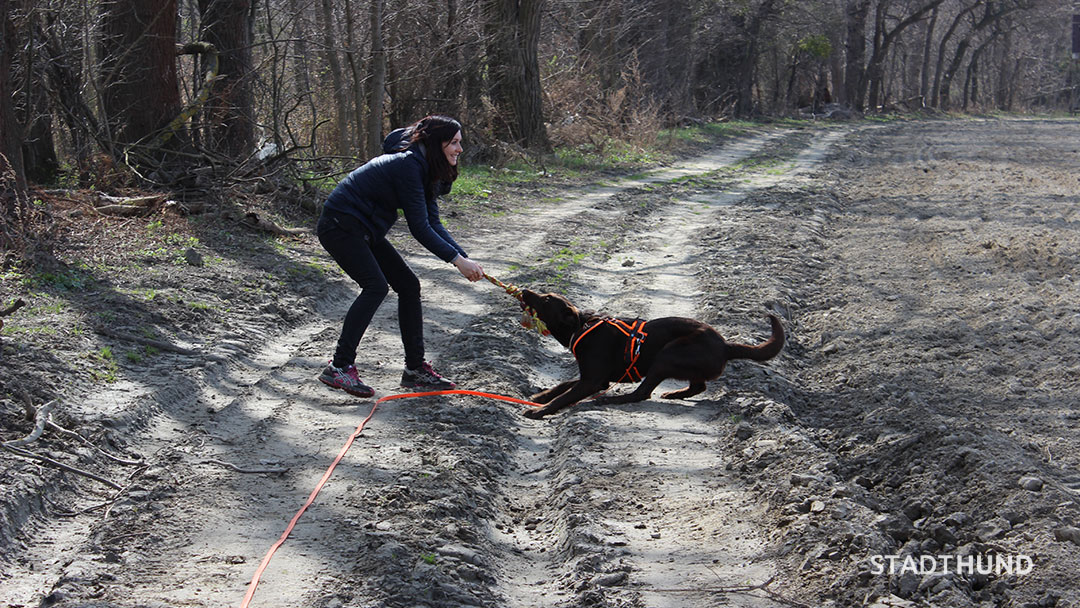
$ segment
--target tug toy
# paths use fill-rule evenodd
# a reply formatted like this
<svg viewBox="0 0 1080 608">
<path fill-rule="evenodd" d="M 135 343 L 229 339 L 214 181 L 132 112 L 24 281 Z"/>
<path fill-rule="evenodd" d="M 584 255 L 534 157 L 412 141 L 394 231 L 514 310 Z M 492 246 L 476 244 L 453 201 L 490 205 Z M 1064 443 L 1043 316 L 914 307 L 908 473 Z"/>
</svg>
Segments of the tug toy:
<svg viewBox="0 0 1080 608">
<path fill-rule="evenodd" d="M 522 308 L 522 314 L 520 322 L 524 328 L 536 331 L 542 335 L 549 336 L 550 332 L 543 321 L 539 319 L 535 310 L 525 304 L 522 295 L 522 289 L 512 284 L 506 284 L 491 276 L 485 273 L 484 277 L 495 285 L 503 289 L 510 295 L 519 301 Z"/>
</svg>

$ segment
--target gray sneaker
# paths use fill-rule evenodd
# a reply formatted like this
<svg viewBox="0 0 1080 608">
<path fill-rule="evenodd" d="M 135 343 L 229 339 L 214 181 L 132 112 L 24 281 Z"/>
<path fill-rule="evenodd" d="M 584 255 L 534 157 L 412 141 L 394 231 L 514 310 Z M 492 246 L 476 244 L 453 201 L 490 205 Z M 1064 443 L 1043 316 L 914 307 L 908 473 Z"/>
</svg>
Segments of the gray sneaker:
<svg viewBox="0 0 1080 608">
<path fill-rule="evenodd" d="M 330 387 L 343 390 L 351 395 L 359 397 L 370 397 L 374 395 L 375 391 L 360 380 L 358 373 L 354 365 L 350 365 L 345 368 L 340 368 L 333 366 L 331 362 L 322 372 L 318 378 L 322 382 Z"/>
<path fill-rule="evenodd" d="M 447 390 L 455 388 L 456 384 L 437 373 L 429 363 L 425 362 L 418 368 L 413 370 L 407 369 L 402 373 L 401 386 L 407 388 L 411 388 L 435 390 Z"/>
</svg>

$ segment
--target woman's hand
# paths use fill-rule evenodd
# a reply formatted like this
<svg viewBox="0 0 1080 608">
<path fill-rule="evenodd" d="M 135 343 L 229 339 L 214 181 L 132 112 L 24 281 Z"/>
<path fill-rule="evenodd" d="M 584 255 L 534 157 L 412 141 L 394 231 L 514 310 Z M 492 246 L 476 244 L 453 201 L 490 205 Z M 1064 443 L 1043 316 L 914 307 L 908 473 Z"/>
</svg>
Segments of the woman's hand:
<svg viewBox="0 0 1080 608">
<path fill-rule="evenodd" d="M 484 277 L 484 272 L 481 266 L 477 263 L 463 256 L 459 255 L 452 261 L 462 275 L 472 282 L 478 281 Z"/>
</svg>

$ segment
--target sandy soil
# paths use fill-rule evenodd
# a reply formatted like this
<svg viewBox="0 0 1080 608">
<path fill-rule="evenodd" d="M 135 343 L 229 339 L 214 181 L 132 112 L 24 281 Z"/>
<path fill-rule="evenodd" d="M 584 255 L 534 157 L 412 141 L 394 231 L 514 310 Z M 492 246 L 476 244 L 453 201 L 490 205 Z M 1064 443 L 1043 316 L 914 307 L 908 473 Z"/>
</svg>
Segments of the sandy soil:
<svg viewBox="0 0 1080 608">
<path fill-rule="evenodd" d="M 737 361 L 699 397 L 602 408 L 584 403 L 540 422 L 521 417 L 522 406 L 474 397 L 448 396 L 383 402 L 263 573 L 251 607 L 458 607 L 1079 606 L 1080 528 L 1080 306 L 1078 302 L 1080 123 L 1067 119 L 981 119 L 826 124 L 813 128 L 763 129 L 708 153 L 647 174 L 583 188 L 538 182 L 478 205 L 443 204 L 449 228 L 488 272 L 510 283 L 565 293 L 581 307 L 635 316 L 689 315 L 710 322 L 730 339 L 757 343 L 768 334 L 767 312 L 781 315 L 790 336 L 783 354 L 766 365 Z M 18 281 L 5 273 L 1 304 L 22 296 L 30 306 L 4 321 L 0 374 L 0 439 L 14 442 L 34 431 L 21 395 L 38 405 L 59 396 L 50 427 L 24 450 L 99 476 L 97 481 L 11 451 L 1 451 L 0 605 L 116 607 L 239 606 L 256 569 L 355 429 L 373 412 L 373 403 L 329 390 L 314 379 L 332 350 L 341 315 L 356 292 L 311 238 L 254 238 L 207 224 L 194 240 L 163 236 L 187 221 L 90 222 L 76 218 L 64 273 Z M 515 301 L 486 282 L 472 284 L 421 249 L 400 229 L 395 236 L 424 282 L 429 359 L 464 388 L 522 397 L 573 375 L 576 366 L 560 345 L 518 326 Z M 380 396 L 397 393 L 402 353 L 390 297 L 363 343 L 358 365 Z M 957 571 L 957 560 L 1012 559 L 1013 571 Z M 194 351 L 188 355 L 151 346 L 150 339 Z M 113 252 L 78 245 L 87 241 L 117 243 Z M 200 267 L 183 258 L 189 247 L 203 259 Z"/>
</svg>

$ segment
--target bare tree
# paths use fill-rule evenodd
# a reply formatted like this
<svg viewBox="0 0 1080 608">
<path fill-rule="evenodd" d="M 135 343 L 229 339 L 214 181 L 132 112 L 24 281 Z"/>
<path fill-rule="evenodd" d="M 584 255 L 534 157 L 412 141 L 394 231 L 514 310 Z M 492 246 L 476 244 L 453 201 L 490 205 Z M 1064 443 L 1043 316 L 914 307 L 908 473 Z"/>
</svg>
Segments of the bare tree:
<svg viewBox="0 0 1080 608">
<path fill-rule="evenodd" d="M 385 94 L 387 71 L 387 59 L 383 36 L 383 25 L 386 0 L 372 0 L 370 19 L 371 53 L 370 62 L 371 82 L 368 88 L 370 93 L 366 126 L 366 152 L 369 157 L 373 157 L 381 153 L 382 143 L 384 109 L 383 102 Z"/>
<path fill-rule="evenodd" d="M 349 150 L 348 111 L 348 96 L 345 86 L 343 73 L 338 52 L 338 44 L 334 26 L 335 21 L 334 17 L 332 0 L 321 0 L 320 25 L 323 36 L 323 50 L 325 58 L 330 69 L 332 97 L 333 101 L 335 118 L 333 140 L 335 144 L 334 151 L 339 155 L 347 155 Z"/>
<path fill-rule="evenodd" d="M 354 106 L 354 123 L 356 127 L 355 139 L 357 150 L 363 150 L 367 147 L 363 135 L 363 128 L 365 124 L 364 106 L 366 97 L 364 90 L 365 78 L 361 47 L 357 34 L 359 30 L 355 17 L 353 5 L 351 0 L 344 0 L 345 27 L 346 37 L 346 59 L 350 69 L 353 90 L 351 96 Z"/>
<path fill-rule="evenodd" d="M 5 174 L 11 174 L 11 179 L 6 181 L 5 186 L 13 185 L 24 192 L 26 186 L 22 153 L 22 128 L 17 119 L 13 107 L 14 85 L 12 77 L 13 60 L 18 48 L 17 37 L 18 33 L 14 21 L 14 2 L 1 2 L 0 7 L 0 154 L 5 164 L 2 169 Z"/>
<path fill-rule="evenodd" d="M 177 16 L 177 0 L 118 0 L 100 5 L 103 12 L 103 32 L 101 42 L 101 78 L 102 106 L 114 140 L 122 144 L 134 144 L 151 136 L 177 116 L 181 107 L 177 74 L 175 69 Z"/>
<path fill-rule="evenodd" d="M 199 0 L 203 41 L 213 45 L 219 53 L 219 80 L 215 83 L 209 100 L 206 104 L 206 112 L 210 126 L 209 149 L 231 156 L 243 157 L 251 152 L 254 146 L 254 116 L 252 94 L 252 82 L 251 31 L 253 26 L 254 14 L 251 0 Z"/>
<path fill-rule="evenodd" d="M 932 55 L 933 41 L 940 11 L 940 7 L 936 7 L 932 10 L 928 23 L 926 24 L 922 52 L 922 59 L 920 67 L 920 76 L 919 95 L 922 105 L 926 106 L 929 100 L 930 88 L 930 64 Z"/>
<path fill-rule="evenodd" d="M 738 59 L 741 85 L 738 95 L 738 101 L 735 111 L 738 116 L 750 116 L 754 110 L 753 88 L 756 81 L 756 73 L 758 60 L 759 38 L 767 20 L 773 16 L 777 6 L 776 0 L 763 0 L 752 13 L 745 29 L 745 50 L 742 56 Z"/>
<path fill-rule="evenodd" d="M 0 210 L 3 226 L 0 230 L 0 249 L 5 251 L 18 249 L 22 246 L 23 220 L 27 209 L 25 176 L 23 172 L 21 130 L 11 104 L 12 94 L 11 71 L 13 59 L 17 46 L 12 2 L 4 1 L 0 3 Z"/>
<path fill-rule="evenodd" d="M 487 51 L 487 68 L 491 82 L 491 95 L 501 119 L 496 126 L 496 133 L 531 148 L 547 149 L 549 145 L 544 124 L 538 58 L 538 45 L 541 11 L 545 0 L 485 0 Z"/>
<path fill-rule="evenodd" d="M 61 119 L 66 126 L 71 143 L 70 155 L 75 159 L 74 165 L 82 167 L 91 153 L 93 143 L 101 135 L 97 118 L 82 94 L 86 83 L 84 74 L 78 69 L 81 59 L 79 52 L 70 49 L 81 49 L 77 37 L 65 36 L 58 24 L 61 18 L 58 11 L 52 11 L 46 14 L 48 22 L 38 35 L 43 42 L 46 80 L 52 102 L 52 109 Z"/>
<path fill-rule="evenodd" d="M 944 64 L 948 47 L 965 18 L 985 0 L 973 0 L 962 5 L 955 15 L 939 41 L 936 64 L 934 72 L 933 85 L 930 95 L 930 104 L 934 107 L 940 107 L 940 92 L 944 70 Z"/>
<path fill-rule="evenodd" d="M 864 94 L 866 77 L 864 61 L 866 49 L 866 24 L 871 0 L 849 0 L 846 6 L 847 27 L 845 49 L 846 47 L 846 64 L 844 85 L 842 89 L 841 102 L 845 103 L 856 109 L 861 110 L 865 99 Z"/>
<path fill-rule="evenodd" d="M 982 17 L 978 19 L 959 41 L 954 52 L 952 60 L 942 76 L 939 102 L 941 107 L 947 109 L 950 105 L 950 91 L 952 79 L 962 66 L 965 56 L 974 38 L 982 32 L 996 24 L 1006 16 L 1021 8 L 1021 4 L 1010 2 L 990 2 L 985 4 Z M 980 47 L 971 62 L 976 63 L 984 48 Z M 966 106 L 966 93 L 964 102 Z"/>
<path fill-rule="evenodd" d="M 16 105 L 17 120 L 24 126 L 23 143 L 23 157 L 24 171 L 29 181 L 46 182 L 53 180 L 59 167 L 53 139 L 53 118 L 45 85 L 46 58 L 44 51 L 40 11 L 34 7 L 27 11 L 23 20 L 26 42 L 22 46 L 17 78 L 22 82 L 16 97 L 20 100 Z"/>
<path fill-rule="evenodd" d="M 888 11 L 891 4 L 885 1 L 881 2 L 876 13 L 873 51 L 867 66 L 867 84 L 869 96 L 868 106 L 875 109 L 883 100 L 883 86 L 885 75 L 885 64 L 893 44 L 897 42 L 905 30 L 921 20 L 936 7 L 942 4 L 945 0 L 925 0 L 916 5 L 906 17 L 890 17 Z M 890 28 L 890 22 L 896 23 Z"/>
</svg>

